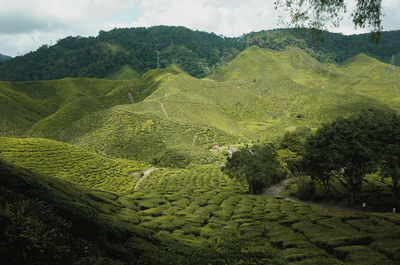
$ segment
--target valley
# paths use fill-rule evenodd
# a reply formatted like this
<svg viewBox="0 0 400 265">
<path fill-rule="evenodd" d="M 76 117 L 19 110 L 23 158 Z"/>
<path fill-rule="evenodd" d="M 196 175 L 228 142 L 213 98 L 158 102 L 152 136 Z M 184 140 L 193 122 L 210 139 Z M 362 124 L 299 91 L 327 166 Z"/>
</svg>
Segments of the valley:
<svg viewBox="0 0 400 265">
<path fill-rule="evenodd" d="M 10 235 L 8 244 L 0 247 L 12 247 L 8 254 L 1 252 L 11 264 L 19 264 L 27 260 L 14 261 L 12 255 L 22 251 L 39 262 L 46 257 L 54 257 L 53 264 L 61 264 L 64 258 L 74 264 L 398 264 L 400 260 L 400 215 L 385 210 L 362 212 L 358 210 L 324 209 L 316 205 L 286 200 L 283 196 L 295 196 L 298 183 L 289 183 L 263 195 L 249 194 L 246 182 L 233 179 L 221 171 L 231 150 L 268 142 L 278 143 L 286 132 L 316 132 L 321 125 L 369 109 L 394 110 L 397 114 L 400 107 L 400 68 L 361 53 L 338 64 L 332 61 L 320 61 L 310 55 L 310 51 L 289 45 L 279 50 L 254 45 L 237 53 L 230 61 L 216 67 L 203 77 L 196 77 L 178 62 L 169 64 L 159 69 L 149 69 L 141 73 L 127 64 L 108 73 L 103 77 L 64 77 L 60 79 L 28 81 L 0 81 L 0 166 L 1 170 L 0 217 L 8 225 L 0 226 L 0 240 L 6 230 Z M 377 175 L 367 175 L 364 188 L 365 198 L 377 190 L 386 196 L 392 196 L 389 181 L 380 182 Z M 16 242 L 23 242 L 30 246 L 21 250 Z M 54 226 L 53 234 L 43 233 Z M 48 220 L 37 211 L 47 212 Z M 116 51 L 125 50 L 119 46 L 112 46 Z M 110 48 L 102 43 L 101 49 Z M 338 191 L 341 183 L 335 183 Z"/>
</svg>

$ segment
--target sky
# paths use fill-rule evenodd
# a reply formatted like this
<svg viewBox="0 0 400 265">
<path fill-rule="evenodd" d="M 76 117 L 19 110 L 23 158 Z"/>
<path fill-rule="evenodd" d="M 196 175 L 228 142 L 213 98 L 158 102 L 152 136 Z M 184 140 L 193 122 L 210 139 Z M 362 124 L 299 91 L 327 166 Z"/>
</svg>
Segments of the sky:
<svg viewBox="0 0 400 265">
<path fill-rule="evenodd" d="M 34 50 L 45 44 L 54 45 L 58 40 L 68 36 L 96 36 L 100 30 L 110 30 L 117 27 L 146 27 L 158 25 L 184 26 L 194 30 L 200 30 L 230 37 L 242 35 L 249 32 L 279 28 L 284 25 L 278 23 L 278 18 L 283 12 L 274 9 L 274 0 L 114 0 L 110 1 L 98 0 L 0 0 L 0 53 L 11 56 L 22 55 Z M 383 0 L 383 24 L 384 30 L 400 30 L 400 0 Z M 344 18 L 339 28 L 328 28 L 328 30 L 345 34 L 364 33 L 369 29 L 356 29 L 349 18 Z M 348 10 L 352 10 L 355 1 L 348 0 Z"/>
</svg>

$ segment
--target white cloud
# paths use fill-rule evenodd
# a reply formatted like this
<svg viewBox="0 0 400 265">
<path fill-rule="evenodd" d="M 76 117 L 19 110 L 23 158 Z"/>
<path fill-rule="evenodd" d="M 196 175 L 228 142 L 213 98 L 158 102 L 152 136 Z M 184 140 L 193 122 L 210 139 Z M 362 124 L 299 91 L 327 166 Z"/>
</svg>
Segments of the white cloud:
<svg viewBox="0 0 400 265">
<path fill-rule="evenodd" d="M 281 27 L 278 23 L 279 11 L 274 9 L 274 0 L 115 0 L 111 1 L 95 0 L 0 0 L 0 53 L 14 56 L 36 49 L 44 44 L 54 43 L 58 39 L 71 35 L 79 35 L 83 36 L 96 35 L 99 30 L 107 30 L 117 27 L 127 27 L 163 25 L 185 26 L 192 29 L 205 31 L 228 36 L 237 36 L 248 32 Z M 400 0 L 383 0 L 384 14 L 383 25 L 385 30 L 399 29 L 400 17 L 397 13 L 400 8 Z M 355 30 L 352 21 L 348 17 L 355 5 L 355 0 L 347 0 L 349 4 L 348 13 L 342 22 L 340 28 L 328 28 L 333 31 L 348 34 L 368 32 L 368 29 Z M 114 21 L 127 21 L 115 19 L 119 12 L 134 8 L 139 9 L 136 16 L 129 22 L 122 24 Z"/>
<path fill-rule="evenodd" d="M 96 35 L 98 31 L 103 27 L 104 21 L 108 19 L 112 14 L 124 9 L 130 8 L 136 4 L 136 0 L 115 0 L 111 1 L 97 0 L 14 0 L 0 0 L 0 53 L 14 56 L 37 48 L 45 43 L 54 42 L 58 39 L 70 35 Z"/>
<path fill-rule="evenodd" d="M 197 1 L 173 0 L 154 0 L 150 1 L 142 0 L 139 5 L 141 11 L 141 15 L 139 19 L 128 24 L 107 24 L 107 28 L 119 27 L 136 26 L 169 25 L 179 25 L 188 27 L 192 29 L 210 32 L 227 36 L 237 36 L 252 31 L 258 31 L 264 29 L 269 29 L 277 27 L 277 12 L 273 7 L 273 0 L 222 1 L 201 0 Z"/>
</svg>

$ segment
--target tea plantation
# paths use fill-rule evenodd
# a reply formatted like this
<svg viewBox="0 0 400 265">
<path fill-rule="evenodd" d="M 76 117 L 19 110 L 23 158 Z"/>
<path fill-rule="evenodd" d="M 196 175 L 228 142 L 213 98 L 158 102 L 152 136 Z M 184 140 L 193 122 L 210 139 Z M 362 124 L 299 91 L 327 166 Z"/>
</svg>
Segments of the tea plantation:
<svg viewBox="0 0 400 265">
<path fill-rule="evenodd" d="M 397 215 L 389 214 L 326 211 L 319 207 L 300 203 L 296 203 L 280 198 L 246 194 L 246 186 L 230 179 L 214 166 L 204 166 L 187 169 L 176 169 L 158 168 L 142 181 L 137 190 L 133 192 L 133 186 L 141 175 L 127 176 L 133 171 L 141 171 L 145 166 L 131 162 L 110 160 L 97 155 L 87 153 L 69 145 L 40 139 L 21 139 L 1 138 L 1 158 L 40 173 L 46 173 L 60 179 L 64 179 L 90 187 L 113 192 L 118 196 L 112 200 L 120 206 L 113 210 L 112 219 L 153 232 L 155 237 L 162 242 L 173 245 L 182 244 L 194 249 L 207 248 L 217 243 L 222 234 L 227 234 L 249 243 L 243 251 L 267 253 L 272 249 L 277 251 L 279 257 L 291 264 L 395 264 L 400 261 L 400 219 Z"/>
<path fill-rule="evenodd" d="M 388 65 L 362 54 L 338 65 L 319 62 L 302 50 L 291 46 L 278 52 L 253 46 L 239 54 L 232 62 L 216 69 L 207 78 L 199 79 L 190 76 L 174 65 L 164 69 L 153 69 L 140 76 L 128 64 L 105 79 L 73 78 L 35 82 L 0 82 L 0 252 L 10 264 L 22 264 L 31 258 L 38 264 L 53 256 L 52 264 L 61 264 L 65 260 L 72 264 L 366 264 L 400 264 L 400 215 L 391 213 L 328 210 L 312 204 L 289 201 L 284 198 L 248 194 L 247 184 L 230 178 L 221 171 L 229 151 L 255 143 L 276 142 L 284 133 L 302 129 L 311 133 L 322 124 L 370 108 L 399 110 L 400 98 L 395 87 L 400 85 L 400 76 L 387 73 Z M 389 182 L 380 181 L 376 175 L 368 175 L 360 196 L 371 205 L 375 200 L 372 194 L 379 194 L 386 198 L 390 196 Z M 283 195 L 296 195 L 298 183 L 290 183 Z M 26 253 L 18 261 L 11 253 Z M 335 188 L 340 190 L 341 186 L 335 182 Z"/>
<path fill-rule="evenodd" d="M 219 232 L 235 234 L 243 240 L 252 242 L 254 248 L 275 248 L 279 250 L 279 256 L 285 259 L 291 264 L 394 264 L 400 261 L 400 219 L 397 215 L 387 214 L 366 214 L 353 212 L 326 211 L 319 207 L 300 203 L 294 203 L 281 198 L 277 198 L 245 194 L 245 188 L 229 179 L 221 173 L 218 168 L 200 167 L 188 170 L 177 170 L 161 169 L 156 171 L 146 179 L 138 191 L 125 197 L 132 199 L 129 208 L 137 210 L 137 224 L 159 231 L 157 235 L 168 240 L 175 240 L 191 245 L 206 245 L 217 240 Z"/>
<path fill-rule="evenodd" d="M 19 166 L 47 175 L 56 177 L 92 188 L 110 191 L 118 191 L 133 190 L 135 184 L 144 170 L 148 165 L 129 160 L 113 160 L 97 154 L 86 152 L 68 144 L 63 143 L 50 140 L 35 138 L 2 138 L 0 140 L 0 158 Z"/>
</svg>

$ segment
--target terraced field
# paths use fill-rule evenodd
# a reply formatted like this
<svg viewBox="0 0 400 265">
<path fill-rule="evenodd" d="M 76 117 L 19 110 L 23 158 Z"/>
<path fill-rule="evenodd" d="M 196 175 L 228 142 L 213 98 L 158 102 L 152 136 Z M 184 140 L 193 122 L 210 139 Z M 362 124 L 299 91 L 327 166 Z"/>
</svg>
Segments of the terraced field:
<svg viewBox="0 0 400 265">
<path fill-rule="evenodd" d="M 237 235 L 241 239 L 251 243 L 254 248 L 267 249 L 271 247 L 279 249 L 279 256 L 284 258 L 291 264 L 393 264 L 400 262 L 400 217 L 392 214 L 366 214 L 354 212 L 326 212 L 322 208 L 302 203 L 295 203 L 279 198 L 245 194 L 246 187 L 234 182 L 221 173 L 218 168 L 206 167 L 177 170 L 161 169 L 154 172 L 142 183 L 140 189 L 131 195 L 127 195 L 122 199 L 128 201 L 127 208 L 136 212 L 135 223 L 157 232 L 158 236 L 164 240 L 178 241 L 192 246 L 209 245 L 216 241 L 221 233 Z"/>
<path fill-rule="evenodd" d="M 190 169 L 176 169 L 158 168 L 144 179 L 137 190 L 133 191 L 135 185 L 141 176 L 132 172 L 143 172 L 147 165 L 125 160 L 113 160 L 97 155 L 85 152 L 67 144 L 41 139 L 22 139 L 0 138 L 0 158 L 37 172 L 63 179 L 89 187 L 94 191 L 98 189 L 116 194 L 113 198 L 112 217 L 113 222 L 121 222 L 131 229 L 143 229 L 152 232 L 157 239 L 165 245 L 175 245 L 182 244 L 194 249 L 208 248 L 217 244 L 223 235 L 229 235 L 245 243 L 242 250 L 260 254 L 260 259 L 272 251 L 279 251 L 279 256 L 291 264 L 395 264 L 400 262 L 400 219 L 399 215 L 332 211 L 328 212 L 319 207 L 302 203 L 296 203 L 280 198 L 246 194 L 246 185 L 234 181 L 225 175 L 215 166 L 196 166 Z"/>
<path fill-rule="evenodd" d="M 132 191 L 142 172 L 150 166 L 130 160 L 113 160 L 97 154 L 84 151 L 68 144 L 45 139 L 31 138 L 8 138 L 0 137 L 0 158 L 16 165 L 36 172 L 63 179 L 74 183 L 83 185 L 91 188 L 114 192 Z"/>
</svg>

